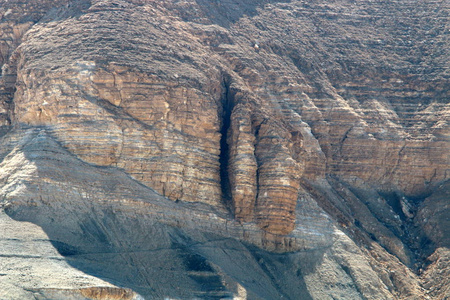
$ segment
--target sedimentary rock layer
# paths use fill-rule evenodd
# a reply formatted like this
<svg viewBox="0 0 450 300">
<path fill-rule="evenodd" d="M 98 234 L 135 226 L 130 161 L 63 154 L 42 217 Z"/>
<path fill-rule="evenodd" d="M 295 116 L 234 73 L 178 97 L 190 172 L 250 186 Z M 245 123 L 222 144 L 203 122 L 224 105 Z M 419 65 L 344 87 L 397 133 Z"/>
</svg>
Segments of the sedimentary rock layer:
<svg viewBox="0 0 450 300">
<path fill-rule="evenodd" d="M 127 254 L 133 247 L 142 250 L 150 238 L 138 239 L 142 231 L 160 232 L 150 251 L 162 248 L 173 250 L 174 268 L 197 283 L 208 277 L 215 290 L 209 293 L 188 284 L 175 294 L 164 294 L 175 286 L 165 286 L 160 294 L 149 282 L 158 276 L 143 273 L 139 282 L 123 277 L 115 279 L 148 296 L 201 297 L 229 297 L 248 291 L 249 298 L 288 298 L 300 292 L 311 298 L 323 299 L 345 295 L 369 299 L 447 297 L 449 283 L 441 275 L 448 263 L 448 181 L 450 160 L 449 51 L 448 27 L 450 10 L 448 2 L 429 0 L 419 2 L 327 1 L 176 1 L 118 0 L 34 1 L 0 0 L 0 199 L 4 210 L 16 219 L 33 221 L 61 242 L 93 255 L 96 247 Z M 264 278 L 267 289 L 258 295 L 259 285 L 246 281 L 236 265 L 228 270 L 225 256 L 193 245 L 210 243 L 227 253 L 237 246 L 241 262 L 253 266 L 256 278 Z M 209 261 L 203 270 L 177 269 L 176 262 L 189 255 Z M 75 292 L 97 298 L 111 291 L 101 289 Z M 64 226 L 60 231 L 54 231 L 53 213 Z M 296 277 L 301 278 L 298 291 L 288 288 Z M 290 262 L 289 275 L 282 275 L 284 258 Z M 317 256 L 310 265 L 304 257 L 309 250 Z M 125 265 L 132 266 L 145 258 L 131 257 Z M 228 247 L 220 242 L 221 238 L 232 241 Z M 135 235 L 128 244 L 122 236 Z M 74 210 L 85 219 L 76 221 Z M 117 234 L 109 235 L 109 225 Z M 267 254 L 264 250 L 286 254 Z M 111 293 L 129 293 L 120 289 Z M 151 258 L 144 266 L 155 263 Z"/>
</svg>

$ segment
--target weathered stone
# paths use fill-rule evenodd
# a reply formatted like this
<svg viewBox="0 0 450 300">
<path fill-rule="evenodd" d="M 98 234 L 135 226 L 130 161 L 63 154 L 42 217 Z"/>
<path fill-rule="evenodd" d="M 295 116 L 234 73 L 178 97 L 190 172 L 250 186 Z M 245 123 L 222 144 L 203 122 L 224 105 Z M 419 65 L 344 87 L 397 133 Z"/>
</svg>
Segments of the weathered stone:
<svg viewBox="0 0 450 300">
<path fill-rule="evenodd" d="M 178 1 L 108 0 L 46 1 L 0 0 L 0 204 L 11 217 L 40 225 L 62 251 L 60 242 L 93 255 L 94 274 L 103 278 L 118 270 L 102 262 L 95 252 L 116 253 L 110 257 L 128 271 L 113 278 L 147 297 L 262 298 L 303 298 L 402 299 L 445 298 L 449 292 L 444 270 L 448 265 L 448 197 L 450 113 L 449 104 L 449 42 L 446 31 L 449 4 L 432 0 L 387 2 L 305 1 Z M 38 285 L 38 291 L 26 283 L 16 298 L 35 293 L 41 297 L 139 297 L 128 289 L 115 289 L 94 280 L 92 289 Z M 158 254 L 150 258 L 134 251 L 148 251 Z M 191 259 L 204 269 L 190 270 Z M 78 259 L 78 268 L 89 271 Z M 171 260 L 166 271 L 163 259 Z M 201 282 L 208 282 L 211 289 L 205 289 Z M 175 269 L 180 279 L 172 280 Z"/>
</svg>

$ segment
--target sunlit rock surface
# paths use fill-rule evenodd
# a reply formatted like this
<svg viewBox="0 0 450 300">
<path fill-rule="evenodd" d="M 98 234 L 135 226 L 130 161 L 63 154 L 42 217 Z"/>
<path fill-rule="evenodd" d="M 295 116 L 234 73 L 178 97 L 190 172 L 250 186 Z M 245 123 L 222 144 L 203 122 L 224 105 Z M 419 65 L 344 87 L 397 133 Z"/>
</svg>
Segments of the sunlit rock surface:
<svg viewBox="0 0 450 300">
<path fill-rule="evenodd" d="M 243 299 L 444 299 L 449 296 L 449 193 L 450 137 L 448 3 L 444 1 L 397 2 L 347 1 L 178 1 L 110 0 L 48 1 L 0 0 L 0 196 L 2 231 L 0 238 L 0 291 L 8 299 L 36 298 L 41 299 L 162 299 L 166 298 Z M 67 274 L 60 280 L 51 279 L 59 273 Z"/>
</svg>

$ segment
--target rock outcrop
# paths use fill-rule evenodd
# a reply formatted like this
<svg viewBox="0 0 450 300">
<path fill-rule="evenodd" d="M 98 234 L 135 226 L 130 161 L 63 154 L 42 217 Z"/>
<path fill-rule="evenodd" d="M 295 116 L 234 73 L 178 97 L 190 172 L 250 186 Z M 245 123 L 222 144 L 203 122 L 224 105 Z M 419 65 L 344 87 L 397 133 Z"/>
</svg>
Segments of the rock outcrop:
<svg viewBox="0 0 450 300">
<path fill-rule="evenodd" d="M 394 3 L 358 1 L 235 1 L 57 0 L 0 0 L 0 204 L 5 222 L 28 221 L 40 226 L 69 265 L 62 266 L 73 274 L 80 270 L 92 275 L 87 284 L 60 286 L 60 282 L 25 283 L 13 293 L 53 299 L 67 294 L 77 299 L 193 297 L 214 298 L 232 297 L 274 299 L 279 298 L 330 299 L 344 297 L 355 299 L 419 299 L 448 297 L 449 216 L 450 131 L 448 23 L 450 6 L 444 1 L 398 1 Z M 28 277 L 27 272 L 6 273 L 9 288 L 19 274 Z M 29 254 L 16 257 L 26 265 Z"/>
</svg>

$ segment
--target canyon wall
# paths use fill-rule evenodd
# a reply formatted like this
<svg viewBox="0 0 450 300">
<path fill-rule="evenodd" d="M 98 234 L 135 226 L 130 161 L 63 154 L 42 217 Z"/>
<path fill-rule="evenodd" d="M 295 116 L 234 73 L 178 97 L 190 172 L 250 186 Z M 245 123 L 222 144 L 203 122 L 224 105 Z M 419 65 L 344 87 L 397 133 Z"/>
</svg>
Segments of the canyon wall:
<svg viewBox="0 0 450 300">
<path fill-rule="evenodd" d="M 170 292 L 172 297 L 222 297 L 229 296 L 270 299 L 305 294 L 304 298 L 326 299 L 349 293 L 352 299 L 446 298 L 450 285 L 443 272 L 448 264 L 448 185 L 450 158 L 449 50 L 448 27 L 450 6 L 444 1 L 398 1 L 394 3 L 359 1 L 205 1 L 83 0 L 73 1 L 0 1 L 0 137 L 0 185 L 2 209 L 15 220 L 28 221 L 40 226 L 63 257 L 67 247 L 84 256 L 99 250 L 110 253 L 171 249 L 172 268 L 184 276 L 203 277 L 187 267 L 180 269 L 182 257 L 202 257 L 209 279 L 181 287 L 179 293 Z M 159 281 L 156 268 L 152 274 L 139 271 L 141 283 L 131 279 L 134 275 L 113 278 L 110 283 L 130 289 L 110 290 L 124 297 L 162 297 L 174 287 Z M 227 257 L 197 245 L 211 242 L 216 251 L 240 248 L 235 260 L 253 266 L 254 273 L 248 281 L 236 264 L 227 267 Z M 70 267 L 79 269 L 103 280 L 116 271 L 102 272 L 102 257 L 93 258 L 96 269 L 86 269 L 83 256 L 77 256 Z M 146 256 L 124 256 L 127 269 L 138 263 L 148 267 L 157 263 Z M 155 241 L 149 244 L 150 236 L 139 237 L 145 231 L 155 232 Z M 268 287 L 258 295 L 258 280 Z M 232 241 L 229 246 L 221 243 L 221 238 Z M 92 291 L 109 294 L 109 288 Z M 165 265 L 159 274 L 170 274 Z M 212 284 L 214 276 L 222 285 Z"/>
</svg>

